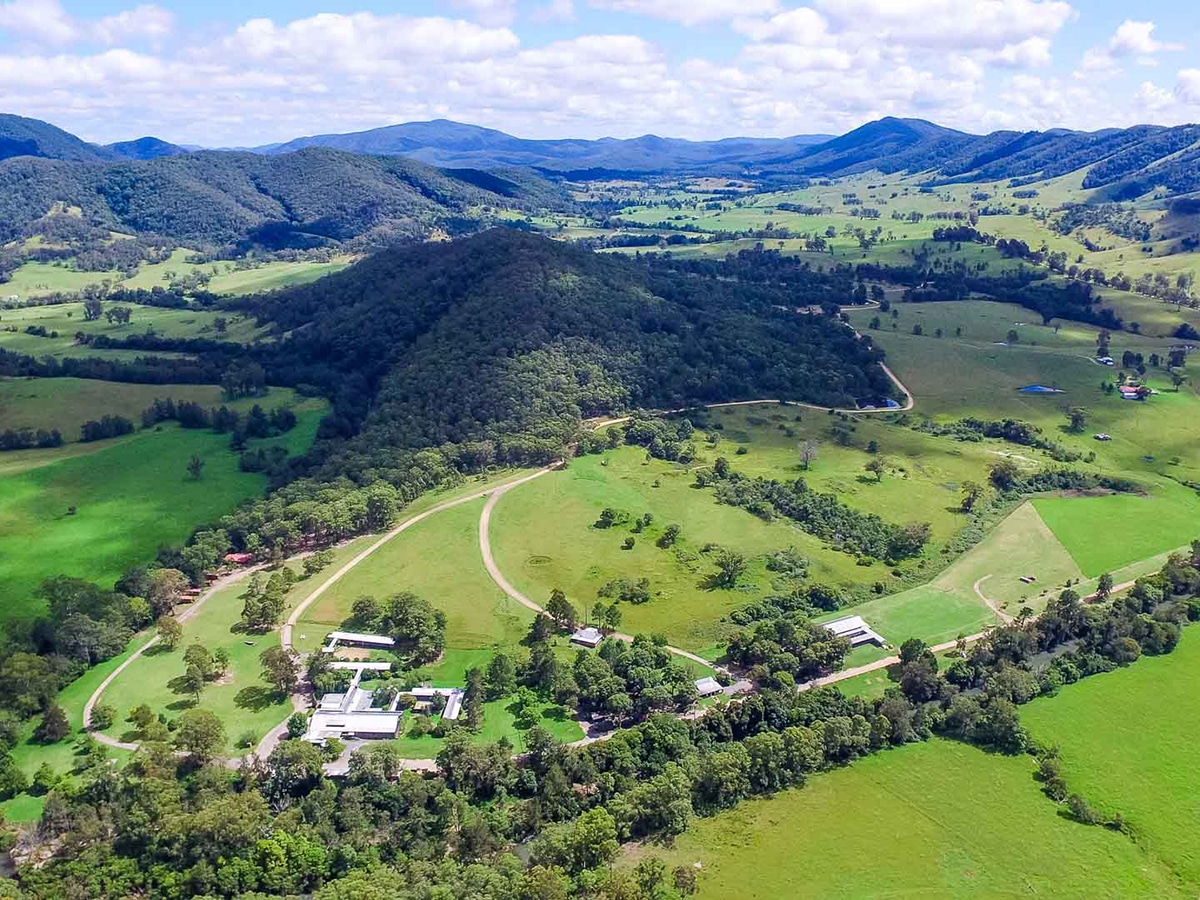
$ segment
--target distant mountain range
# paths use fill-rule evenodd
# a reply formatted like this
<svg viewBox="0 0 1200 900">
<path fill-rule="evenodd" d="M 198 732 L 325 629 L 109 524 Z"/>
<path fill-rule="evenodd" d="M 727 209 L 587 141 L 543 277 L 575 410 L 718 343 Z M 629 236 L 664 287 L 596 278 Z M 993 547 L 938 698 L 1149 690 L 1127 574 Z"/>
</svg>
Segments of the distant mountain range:
<svg viewBox="0 0 1200 900">
<path fill-rule="evenodd" d="M 265 236 L 284 246 L 313 239 L 338 241 L 469 228 L 486 207 L 567 209 L 567 193 L 553 182 L 565 177 L 641 177 L 664 174 L 733 176 L 778 186 L 869 171 L 918 173 L 929 186 L 957 182 L 1030 182 L 1086 169 L 1082 181 L 1105 201 L 1200 192 L 1200 124 L 1169 127 L 1147 125 L 1087 133 L 1059 129 L 1042 132 L 1001 131 L 978 136 L 915 119 L 883 118 L 835 138 L 813 135 L 776 139 L 738 138 L 701 142 L 647 136 L 626 140 L 522 140 L 499 131 L 446 121 L 404 124 L 352 134 L 309 137 L 247 151 L 195 151 L 151 137 L 103 146 L 92 144 L 40 120 L 0 114 L 0 242 L 20 235 L 59 202 L 80 208 L 92 225 L 221 246 Z"/>
<path fill-rule="evenodd" d="M 451 167 L 493 168 L 500 166 L 525 166 L 578 177 L 593 174 L 653 174 L 724 167 L 738 168 L 748 160 L 797 154 L 804 148 L 830 140 L 828 135 L 802 135 L 785 138 L 732 138 L 714 141 L 692 141 L 648 135 L 630 139 L 596 139 L 529 140 L 514 137 L 501 131 L 443 120 L 393 125 L 356 133 L 318 135 L 255 148 L 255 152 L 277 155 L 317 145 L 361 154 L 410 156 L 432 165 Z"/>
</svg>

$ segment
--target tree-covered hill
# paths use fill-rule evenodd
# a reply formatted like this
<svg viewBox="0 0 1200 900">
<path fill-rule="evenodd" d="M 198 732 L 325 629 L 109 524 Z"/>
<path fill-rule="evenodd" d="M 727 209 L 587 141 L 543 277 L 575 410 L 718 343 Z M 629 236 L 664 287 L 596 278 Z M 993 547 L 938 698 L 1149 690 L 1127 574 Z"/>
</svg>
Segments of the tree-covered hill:
<svg viewBox="0 0 1200 900">
<path fill-rule="evenodd" d="M 760 398 L 785 398 L 839 406 L 879 400 L 893 389 L 877 363 L 883 356 L 834 317 L 797 315 L 790 309 L 818 298 L 848 301 L 852 288 L 850 275 L 812 272 L 792 283 L 738 281 L 699 269 L 675 270 L 669 260 L 639 261 L 604 255 L 519 232 L 498 229 L 452 243 L 434 243 L 381 253 L 321 282 L 248 301 L 253 311 L 289 335 L 264 359 L 270 378 L 287 383 L 322 382 L 336 394 L 337 414 L 325 431 L 330 435 L 357 434 L 346 451 L 338 449 L 326 475 L 386 463 L 393 451 L 473 443 L 488 458 L 525 463 L 554 458 L 575 435 L 581 418 L 641 407 L 676 407 L 690 403 Z"/>
<path fill-rule="evenodd" d="M 251 241 L 272 247 L 355 240 L 367 245 L 405 236 L 426 236 L 435 229 L 458 232 L 482 206 L 533 208 L 563 204 L 564 196 L 558 188 L 527 174 L 439 170 L 410 159 L 371 157 L 315 148 L 273 158 L 252 153 L 208 151 L 144 160 L 92 165 L 24 156 L 0 162 L 0 241 L 19 237 L 58 202 L 80 209 L 88 223 L 127 232 L 156 235 L 195 246 L 220 246 Z"/>
<path fill-rule="evenodd" d="M 112 158 L 112 154 L 105 149 L 86 142 L 64 130 L 40 120 L 0 113 L 0 160 L 22 156 L 90 162 L 101 161 Z"/>
</svg>

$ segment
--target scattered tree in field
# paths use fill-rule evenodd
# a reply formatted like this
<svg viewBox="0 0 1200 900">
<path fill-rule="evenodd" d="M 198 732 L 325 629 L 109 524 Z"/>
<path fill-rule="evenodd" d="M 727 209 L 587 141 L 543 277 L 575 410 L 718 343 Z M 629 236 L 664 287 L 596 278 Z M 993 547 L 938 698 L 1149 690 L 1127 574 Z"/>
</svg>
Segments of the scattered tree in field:
<svg viewBox="0 0 1200 900">
<path fill-rule="evenodd" d="M 564 592 L 558 588 L 554 588 L 546 607 L 546 611 L 554 621 L 558 628 L 566 630 L 574 630 L 578 621 L 578 614 L 576 608 L 568 601 Z"/>
<path fill-rule="evenodd" d="M 174 741 L 176 748 L 190 755 L 195 762 L 204 762 L 212 758 L 224 748 L 226 741 L 225 730 L 219 718 L 212 711 L 201 709 L 192 709 L 186 711 L 179 717 L 174 735 Z"/>
<path fill-rule="evenodd" d="M 92 708 L 91 712 L 89 725 L 94 730 L 105 730 L 110 727 L 115 722 L 116 712 L 112 706 L 102 703 L 98 703 Z"/>
<path fill-rule="evenodd" d="M 181 625 L 175 618 L 168 616 L 161 616 L 156 623 L 157 635 L 164 646 L 169 650 L 175 650 L 182 637 L 183 630 Z"/>
<path fill-rule="evenodd" d="M 993 485 L 1000 491 L 1012 490 L 1020 483 L 1021 477 L 1020 471 L 1017 465 L 1013 460 L 1005 458 L 993 463 L 989 471 L 989 478 Z"/>
<path fill-rule="evenodd" d="M 1007 332 L 1006 339 L 1006 344 L 1013 345 L 1019 343 L 1019 334 L 1015 329 L 1011 329 Z"/>
<path fill-rule="evenodd" d="M 804 470 L 809 470 L 813 461 L 815 461 L 819 453 L 819 445 L 814 439 L 806 439 L 800 446 L 799 451 Z"/>
<path fill-rule="evenodd" d="M 1173 388 L 1177 393 L 1180 388 L 1188 379 L 1180 372 L 1173 369 L 1170 373 Z"/>
<path fill-rule="evenodd" d="M 99 298 L 94 296 L 89 296 L 84 301 L 83 311 L 84 315 L 84 320 L 90 322 L 99 320 L 103 314 L 103 306 Z"/>
<path fill-rule="evenodd" d="M 1081 407 L 1072 407 L 1067 411 L 1068 425 L 1069 430 L 1076 433 L 1083 431 L 1088 420 L 1088 414 L 1086 409 Z"/>
<path fill-rule="evenodd" d="M 963 512 L 971 512 L 982 496 L 984 489 L 982 485 L 974 481 L 969 480 L 962 483 L 961 487 L 962 495 L 960 506 Z"/>
<path fill-rule="evenodd" d="M 395 640 L 394 652 L 403 657 L 407 665 L 414 667 L 431 663 L 441 656 L 445 646 L 446 617 L 444 613 L 410 592 L 402 592 L 387 599 L 383 606 L 381 623 L 386 633 Z"/>
<path fill-rule="evenodd" d="M 656 545 L 661 548 L 667 549 L 673 546 L 678 539 L 681 532 L 681 527 L 677 524 L 668 524 L 657 540 Z"/>
<path fill-rule="evenodd" d="M 185 650 L 183 658 L 186 667 L 195 667 L 205 681 L 211 680 L 215 675 L 215 670 L 212 655 L 205 647 L 198 643 L 193 643 Z"/>
<path fill-rule="evenodd" d="M 712 577 L 712 584 L 717 587 L 729 589 L 734 587 L 741 576 L 745 573 L 747 566 L 745 557 L 734 551 L 726 549 L 720 551 L 715 560 L 717 570 Z"/>
<path fill-rule="evenodd" d="M 228 651 L 222 647 L 214 651 L 212 655 L 213 678 L 218 678 L 223 677 L 228 671 L 231 662 Z"/>
<path fill-rule="evenodd" d="M 34 732 L 34 739 L 41 743 L 56 743 L 69 735 L 71 730 L 66 714 L 62 707 L 56 703 L 52 703 L 46 709 L 40 722 Z"/>
<path fill-rule="evenodd" d="M 1114 587 L 1114 580 L 1112 575 L 1106 572 L 1101 575 L 1098 580 L 1095 596 L 1096 600 L 1102 602 L 1108 600 Z"/>
<path fill-rule="evenodd" d="M 205 461 L 197 454 L 193 454 L 190 459 L 187 465 L 187 471 L 190 477 L 194 480 L 200 480 L 203 470 L 205 466 Z"/>
<path fill-rule="evenodd" d="M 881 458 L 874 458 L 867 463 L 864 467 L 866 471 L 874 475 L 877 483 L 881 482 L 886 470 L 886 463 Z"/>
<path fill-rule="evenodd" d="M 333 560 L 333 554 L 331 550 L 325 549 L 314 552 L 303 560 L 303 572 L 305 578 L 311 577 L 326 568 Z"/>
<path fill-rule="evenodd" d="M 192 696 L 194 704 L 198 704 L 200 697 L 207 682 L 204 670 L 195 664 L 187 666 L 184 673 L 177 683 L 181 691 Z"/>
<path fill-rule="evenodd" d="M 286 696 L 294 691 L 298 682 L 298 674 L 296 656 L 291 650 L 279 646 L 269 648 L 260 654 L 260 661 L 262 668 L 262 676 L 275 690 L 280 696 Z"/>
</svg>

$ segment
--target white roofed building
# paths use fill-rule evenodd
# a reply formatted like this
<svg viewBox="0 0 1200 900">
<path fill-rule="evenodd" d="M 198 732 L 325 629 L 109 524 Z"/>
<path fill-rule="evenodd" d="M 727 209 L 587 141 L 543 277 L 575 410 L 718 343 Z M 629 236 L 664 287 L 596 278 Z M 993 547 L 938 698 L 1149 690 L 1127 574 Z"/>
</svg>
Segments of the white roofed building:
<svg viewBox="0 0 1200 900">
<path fill-rule="evenodd" d="M 591 648 L 595 648 L 603 641 L 604 635 L 598 628 L 588 626 L 580 629 L 574 632 L 570 638 L 570 642 Z"/>
<path fill-rule="evenodd" d="M 864 644 L 873 643 L 881 647 L 886 645 L 884 638 L 872 629 L 861 616 L 848 616 L 822 624 L 824 628 L 839 637 L 843 637 L 849 641 L 852 647 L 857 647 Z"/>
</svg>

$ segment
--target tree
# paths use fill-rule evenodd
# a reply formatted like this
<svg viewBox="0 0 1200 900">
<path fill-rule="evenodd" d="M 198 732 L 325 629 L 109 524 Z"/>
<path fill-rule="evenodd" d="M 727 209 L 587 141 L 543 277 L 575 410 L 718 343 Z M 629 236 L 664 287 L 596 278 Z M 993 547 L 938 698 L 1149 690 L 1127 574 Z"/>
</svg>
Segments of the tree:
<svg viewBox="0 0 1200 900">
<path fill-rule="evenodd" d="M 681 532 L 681 527 L 677 524 L 668 524 L 656 542 L 657 546 L 663 549 L 668 549 L 676 543 Z"/>
<path fill-rule="evenodd" d="M 504 653 L 496 653 L 492 658 L 487 669 L 486 678 L 487 698 L 493 700 L 506 696 L 516 690 L 517 684 L 517 674 L 515 664 L 511 657 Z"/>
<path fill-rule="evenodd" d="M 1015 489 L 1021 482 L 1020 470 L 1012 459 L 1004 458 L 992 464 L 989 471 L 989 477 L 993 485 L 1000 491 L 1007 491 Z"/>
<path fill-rule="evenodd" d="M 462 710 L 464 722 L 472 731 L 478 731 L 483 723 L 483 705 L 485 693 L 483 672 L 477 667 L 471 667 L 466 674 L 466 684 L 464 692 Z"/>
<path fill-rule="evenodd" d="M 150 605 L 154 615 L 158 617 L 171 615 L 182 597 L 184 592 L 190 585 L 190 581 L 184 573 L 173 568 L 151 570 L 147 575 L 147 589 L 145 598 Z"/>
<path fill-rule="evenodd" d="M 961 484 L 962 496 L 960 507 L 963 512 L 970 512 L 975 506 L 982 495 L 984 490 L 983 486 L 976 482 L 968 480 Z"/>
<path fill-rule="evenodd" d="M 186 711 L 179 717 L 174 735 L 175 747 L 188 754 L 197 762 L 204 762 L 212 758 L 225 747 L 226 737 L 224 728 L 219 718 L 211 710 L 199 709 L 191 709 Z"/>
<path fill-rule="evenodd" d="M 187 465 L 187 471 L 190 477 L 194 480 L 200 480 L 203 470 L 205 466 L 205 461 L 197 454 L 193 454 L 190 459 Z"/>
<path fill-rule="evenodd" d="M 1019 334 L 1015 329 L 1011 329 L 1007 332 L 1006 339 L 1006 344 L 1013 345 L 1019 343 Z"/>
<path fill-rule="evenodd" d="M 1114 585 L 1114 580 L 1112 575 L 1106 572 L 1099 577 L 1095 597 L 1096 601 L 1103 602 L 1108 600 L 1112 592 Z"/>
<path fill-rule="evenodd" d="M 47 707 L 39 724 L 34 731 L 34 738 L 41 743 L 56 743 L 69 735 L 71 730 L 69 722 L 65 712 L 60 705 L 53 703 Z"/>
<path fill-rule="evenodd" d="M 84 305 L 83 309 L 85 321 L 91 322 L 99 320 L 103 314 L 103 306 L 99 298 L 95 296 L 88 296 L 84 301 Z"/>
<path fill-rule="evenodd" d="M 881 458 L 874 458 L 867 463 L 864 467 L 865 470 L 875 475 L 877 483 L 881 482 L 886 470 L 886 464 Z"/>
<path fill-rule="evenodd" d="M 308 726 L 308 717 L 302 712 L 297 711 L 290 716 L 287 721 L 287 729 L 289 737 L 293 739 L 297 739 L 303 736 L 307 730 Z"/>
<path fill-rule="evenodd" d="M 717 570 L 712 577 L 712 581 L 715 586 L 728 589 L 734 587 L 741 576 L 745 573 L 747 566 L 746 558 L 735 551 L 724 549 L 717 556 L 715 563 Z"/>
<path fill-rule="evenodd" d="M 1172 384 L 1175 392 L 1178 392 L 1180 388 L 1188 379 L 1180 372 L 1173 369 L 1170 373 Z"/>
<path fill-rule="evenodd" d="M 564 592 L 558 588 L 554 588 L 547 603 L 546 612 L 554 621 L 558 628 L 565 630 L 572 630 L 576 627 L 578 620 L 578 614 L 576 608 L 568 601 Z"/>
<path fill-rule="evenodd" d="M 1088 418 L 1087 409 L 1080 407 L 1073 407 L 1067 410 L 1068 426 L 1069 430 L 1076 433 L 1081 432 L 1086 426 Z"/>
<path fill-rule="evenodd" d="M 804 470 L 809 470 L 813 461 L 815 461 L 819 453 L 819 445 L 814 439 L 808 439 L 801 443 L 799 451 Z"/>
<path fill-rule="evenodd" d="M 204 681 L 208 681 L 215 677 L 215 669 L 211 653 L 199 643 L 192 643 L 185 651 L 183 657 L 184 664 L 189 668 L 195 668 L 200 674 Z"/>
<path fill-rule="evenodd" d="M 279 695 L 288 695 L 295 691 L 298 681 L 298 673 L 295 652 L 281 646 L 268 648 L 260 654 L 260 661 L 262 668 L 262 676 L 264 680 L 271 684 Z"/>
<path fill-rule="evenodd" d="M 98 703 L 92 707 L 89 726 L 93 730 L 105 730 L 110 727 L 115 722 L 116 712 L 112 706 L 102 703 Z"/>
</svg>

